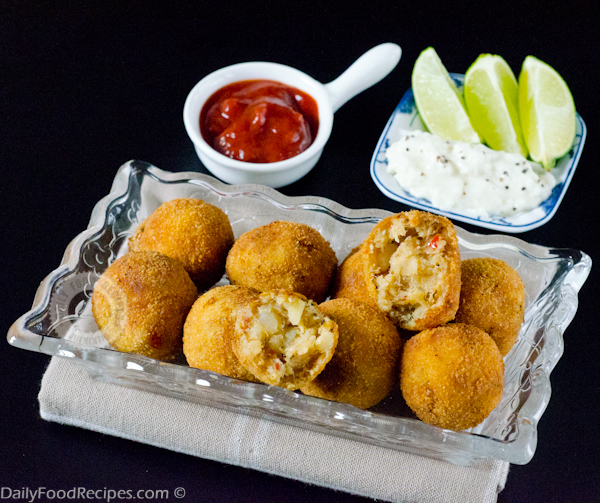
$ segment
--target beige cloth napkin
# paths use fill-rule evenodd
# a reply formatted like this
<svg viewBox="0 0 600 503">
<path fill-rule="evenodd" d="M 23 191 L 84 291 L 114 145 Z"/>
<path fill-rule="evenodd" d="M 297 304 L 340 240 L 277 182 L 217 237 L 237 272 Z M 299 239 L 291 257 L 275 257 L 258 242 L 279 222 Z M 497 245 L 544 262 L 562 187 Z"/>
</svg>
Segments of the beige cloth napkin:
<svg viewBox="0 0 600 503">
<path fill-rule="evenodd" d="M 488 460 L 466 467 L 311 431 L 147 392 L 98 381 L 82 367 L 61 357 L 53 357 L 43 378 L 39 397 L 41 417 L 47 420 L 80 427 L 201 457 L 250 468 L 309 483 L 372 498 L 396 502 L 495 502 L 506 481 L 509 466 L 507 462 Z"/>
</svg>

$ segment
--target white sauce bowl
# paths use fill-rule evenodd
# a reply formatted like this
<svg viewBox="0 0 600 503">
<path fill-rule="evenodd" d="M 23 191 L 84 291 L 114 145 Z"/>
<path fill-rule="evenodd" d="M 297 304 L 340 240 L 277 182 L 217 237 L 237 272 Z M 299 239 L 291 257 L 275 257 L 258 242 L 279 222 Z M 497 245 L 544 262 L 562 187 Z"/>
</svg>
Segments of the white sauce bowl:
<svg viewBox="0 0 600 503">
<path fill-rule="evenodd" d="M 189 136 L 201 161 L 210 172 L 223 181 L 234 184 L 249 183 L 256 183 L 273 187 L 280 187 L 293 183 L 308 173 L 316 164 L 331 133 L 334 113 L 351 98 L 380 81 L 394 69 L 400 60 L 401 48 L 394 43 L 385 43 L 377 46 L 365 53 L 334 81 L 324 85 L 303 72 L 285 65 L 267 62 L 249 62 L 232 65 L 218 70 L 208 75 L 196 84 L 187 97 L 183 112 L 184 125 Z M 296 88 L 314 97 L 318 107 L 319 123 L 317 135 L 312 144 L 303 152 L 286 160 L 269 163 L 251 163 L 229 158 L 214 149 L 205 141 L 200 132 L 199 119 L 202 108 L 211 95 L 228 84 L 245 80 L 273 80 Z"/>
</svg>

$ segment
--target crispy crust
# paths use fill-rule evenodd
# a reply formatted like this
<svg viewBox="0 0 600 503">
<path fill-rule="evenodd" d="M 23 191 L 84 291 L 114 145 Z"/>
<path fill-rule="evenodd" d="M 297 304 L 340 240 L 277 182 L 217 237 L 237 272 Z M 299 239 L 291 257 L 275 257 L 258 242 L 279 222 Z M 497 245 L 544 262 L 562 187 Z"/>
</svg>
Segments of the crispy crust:
<svg viewBox="0 0 600 503">
<path fill-rule="evenodd" d="M 231 349 L 231 341 L 235 332 L 235 322 L 238 312 L 251 301 L 258 297 L 258 292 L 243 287 L 231 286 L 213 288 L 197 299 L 187 316 L 183 330 L 183 350 L 189 366 L 212 371 L 231 377 L 248 381 L 259 382 L 239 361 Z"/>
<path fill-rule="evenodd" d="M 171 361 L 182 352 L 182 332 L 185 319 L 197 296 L 197 289 L 180 262 L 155 251 L 129 252 L 111 264 L 96 283 L 92 297 L 92 312 L 101 332 L 112 347 L 120 351 L 140 354 L 164 361 Z"/>
<path fill-rule="evenodd" d="M 233 246 L 227 258 L 226 268 L 229 279 L 232 284 L 249 287 L 262 291 L 281 289 L 298 292 L 317 302 L 323 301 L 326 297 L 337 266 L 337 258 L 331 247 L 318 231 L 304 224 L 282 221 L 277 221 L 254 229 L 240 236 Z"/>
<path fill-rule="evenodd" d="M 318 375 L 333 356 L 338 340 L 338 325 L 322 313 L 314 302 L 297 293 L 283 290 L 273 290 L 261 294 L 257 300 L 251 302 L 237 315 L 235 336 L 232 341 L 232 348 L 240 363 L 262 382 L 294 390 L 304 386 Z"/>
<path fill-rule="evenodd" d="M 356 260 L 361 262 L 369 296 L 392 320 L 400 328 L 417 331 L 438 326 L 452 320 L 458 308 L 461 282 L 460 255 L 456 233 L 452 222 L 445 217 L 415 210 L 391 215 L 375 226 L 361 247 L 365 258 Z"/>
<path fill-rule="evenodd" d="M 476 426 L 486 418 L 500 401 L 504 384 L 504 366 L 501 354 L 493 340 L 483 331 L 475 327 L 457 323 L 423 331 L 411 338 L 405 345 L 401 362 L 401 373 L 400 378 L 402 394 L 408 405 L 422 421 L 437 426 L 458 431 Z"/>
<path fill-rule="evenodd" d="M 524 319 L 525 291 L 523 282 L 517 272 L 502 260 L 490 258 L 475 258 L 462 261 L 462 286 L 460 300 L 460 306 L 454 319 L 458 322 L 473 325 L 487 332 L 497 344 L 502 356 L 506 355 L 515 343 Z"/>
<path fill-rule="evenodd" d="M 129 241 L 130 251 L 155 250 L 180 261 L 200 291 L 206 290 L 220 280 L 224 273 L 227 254 L 234 242 L 234 235 L 227 215 L 220 209 L 199 199 L 183 198 L 165 202 L 143 221 Z"/>
<path fill-rule="evenodd" d="M 361 246 L 354 248 L 338 268 L 334 283 L 332 294 L 332 298 L 345 298 L 358 301 L 379 309 L 376 299 L 370 295 L 365 274 L 366 266 L 364 263 L 366 259 L 366 255 L 361 250 Z"/>
<path fill-rule="evenodd" d="M 394 325 L 380 310 L 354 300 L 342 298 L 324 302 L 319 306 L 322 312 L 338 323 L 339 331 L 338 345 L 332 359 L 318 376 L 300 390 L 305 394 L 329 400 L 350 404 L 363 409 L 374 406 L 389 394 L 397 380 L 398 362 L 402 342 Z"/>
</svg>

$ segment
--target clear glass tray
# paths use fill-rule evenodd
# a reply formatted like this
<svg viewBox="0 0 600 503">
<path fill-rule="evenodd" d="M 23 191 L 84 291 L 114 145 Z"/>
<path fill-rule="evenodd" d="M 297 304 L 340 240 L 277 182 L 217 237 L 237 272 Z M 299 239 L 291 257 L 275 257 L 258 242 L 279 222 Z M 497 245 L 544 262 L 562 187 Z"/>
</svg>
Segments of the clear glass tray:
<svg viewBox="0 0 600 503">
<path fill-rule="evenodd" d="M 81 364 L 99 379 L 290 424 L 352 439 L 466 465 L 483 458 L 494 458 L 525 465 L 533 456 L 537 441 L 537 424 L 550 399 L 550 373 L 563 353 L 563 334 L 575 314 L 578 303 L 577 294 L 592 268 L 590 257 L 581 251 L 549 248 L 530 244 L 510 236 L 473 234 L 457 228 L 462 258 L 489 256 L 503 259 L 519 272 L 526 286 L 526 317 L 517 343 L 505 358 L 506 380 L 502 401 L 482 424 L 470 430 L 455 432 L 434 427 L 418 421 L 405 404 L 398 389 L 370 411 L 363 411 L 350 406 L 306 396 L 276 387 L 239 381 L 212 372 L 187 367 L 184 362 L 167 364 L 142 356 L 118 352 L 110 348 L 98 330 L 91 313 L 91 295 L 94 283 L 113 260 L 127 252 L 127 240 L 139 223 L 165 201 L 181 197 L 201 198 L 221 208 L 229 215 L 236 237 L 254 227 L 280 219 L 303 222 L 316 228 L 332 245 L 340 261 L 363 240 L 375 224 L 391 213 L 377 209 L 351 210 L 321 197 L 287 197 L 272 189 L 256 185 L 226 185 L 209 176 L 193 173 L 169 173 L 140 161 L 129 161 L 118 170 L 110 193 L 96 204 L 87 229 L 76 237 L 67 247 L 61 265 L 43 280 L 36 294 L 33 307 L 12 325 L 8 334 L 9 343 L 20 348 L 68 358 Z M 224 277 L 219 284 L 228 283 Z"/>
</svg>

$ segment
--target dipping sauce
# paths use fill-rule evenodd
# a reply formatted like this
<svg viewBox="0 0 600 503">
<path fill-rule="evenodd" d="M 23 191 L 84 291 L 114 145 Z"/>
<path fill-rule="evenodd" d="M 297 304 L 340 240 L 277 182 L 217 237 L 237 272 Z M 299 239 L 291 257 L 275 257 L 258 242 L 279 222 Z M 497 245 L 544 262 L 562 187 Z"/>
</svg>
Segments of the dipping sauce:
<svg viewBox="0 0 600 503">
<path fill-rule="evenodd" d="M 207 101 L 201 110 L 200 119 L 200 130 L 203 137 L 214 149 L 230 158 L 242 161 L 256 163 L 267 163 L 281 161 L 300 154 L 311 145 L 318 131 L 318 107 L 316 101 L 309 95 L 297 89 L 275 81 L 265 80 L 248 80 L 230 84 L 215 92 Z"/>
<path fill-rule="evenodd" d="M 475 217 L 486 217 L 490 215 L 508 216 L 533 209 L 549 197 L 556 182 L 555 178 L 538 164 L 528 161 L 522 155 L 493 150 L 481 144 L 473 144 L 457 141 L 447 141 L 436 135 L 420 131 L 400 131 L 401 138 L 387 148 L 388 172 L 394 175 L 400 186 L 416 197 L 428 199 L 435 206 L 444 210 L 460 210 L 467 215 Z"/>
</svg>

